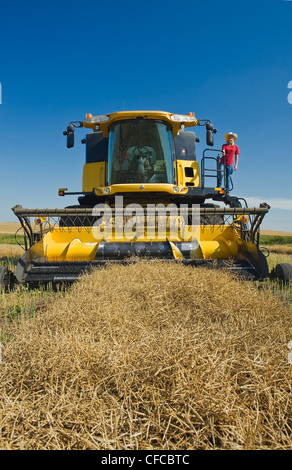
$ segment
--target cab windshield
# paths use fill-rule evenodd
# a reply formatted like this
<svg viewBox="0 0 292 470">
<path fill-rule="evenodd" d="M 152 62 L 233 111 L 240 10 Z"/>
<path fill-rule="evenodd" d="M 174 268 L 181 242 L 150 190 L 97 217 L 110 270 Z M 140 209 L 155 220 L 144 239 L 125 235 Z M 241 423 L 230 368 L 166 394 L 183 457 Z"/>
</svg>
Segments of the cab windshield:
<svg viewBox="0 0 292 470">
<path fill-rule="evenodd" d="M 163 122 L 138 118 L 138 119 L 119 122 L 113 125 L 110 131 L 109 140 L 108 175 L 108 184 L 137 183 L 169 183 L 174 184 L 174 177 L 173 154 L 171 129 Z"/>
</svg>

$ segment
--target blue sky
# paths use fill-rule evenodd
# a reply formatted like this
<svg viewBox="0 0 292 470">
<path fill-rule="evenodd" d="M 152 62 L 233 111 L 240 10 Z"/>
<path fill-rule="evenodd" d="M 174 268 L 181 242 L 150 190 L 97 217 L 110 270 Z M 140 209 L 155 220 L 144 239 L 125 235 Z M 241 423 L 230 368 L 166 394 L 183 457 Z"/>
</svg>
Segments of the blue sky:
<svg viewBox="0 0 292 470">
<path fill-rule="evenodd" d="M 71 120 L 83 120 L 87 112 L 96 115 L 123 110 L 159 110 L 185 114 L 194 111 L 197 118 L 210 119 L 219 130 L 215 137 L 215 148 L 221 148 L 226 131 L 237 132 L 240 152 L 239 169 L 234 175 L 234 194 L 246 198 L 250 205 L 267 202 L 273 207 L 263 223 L 262 229 L 292 231 L 292 106 L 288 99 L 292 77 L 292 1 L 278 0 L 213 0 L 205 1 L 189 0 L 178 2 L 173 0 L 117 1 L 96 0 L 91 2 L 38 1 L 16 2 L 1 2 L 0 55 L 0 81 L 2 89 L 2 103 L 0 107 L 0 121 L 1 195 L 0 221 L 16 221 L 10 207 L 19 204 L 28 207 L 60 207 L 75 203 L 75 197 L 59 198 L 57 192 L 59 187 L 67 187 L 71 191 L 81 191 L 85 147 L 78 143 L 84 136 L 83 129 L 77 134 L 75 148 L 68 150 L 62 132 Z M 205 132 L 203 127 L 196 131 L 201 140 L 198 149 L 198 158 L 205 147 Z"/>
</svg>

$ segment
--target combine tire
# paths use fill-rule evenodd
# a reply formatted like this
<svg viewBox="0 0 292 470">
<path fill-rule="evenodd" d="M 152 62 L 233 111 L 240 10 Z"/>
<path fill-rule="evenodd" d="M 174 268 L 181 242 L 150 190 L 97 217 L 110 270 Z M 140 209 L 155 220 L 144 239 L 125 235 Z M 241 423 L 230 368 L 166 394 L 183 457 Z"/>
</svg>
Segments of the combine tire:
<svg viewBox="0 0 292 470">
<path fill-rule="evenodd" d="M 291 279 L 292 281 L 292 265 L 288 263 L 282 263 L 277 265 L 276 264 L 275 273 L 276 277 L 281 281 L 284 283 L 288 283 Z"/>
<path fill-rule="evenodd" d="M 201 218 L 201 225 L 224 225 L 224 216 L 213 213 L 215 214 L 206 215 L 202 215 Z M 220 208 L 220 206 L 215 204 L 207 203 L 205 203 L 201 205 L 201 207 L 208 208 L 212 208 L 217 209 L 215 208 Z"/>
<path fill-rule="evenodd" d="M 9 290 L 13 287 L 14 283 L 13 274 L 7 267 L 3 266 L 1 266 L 0 269 L 0 290 L 8 291 Z"/>
</svg>

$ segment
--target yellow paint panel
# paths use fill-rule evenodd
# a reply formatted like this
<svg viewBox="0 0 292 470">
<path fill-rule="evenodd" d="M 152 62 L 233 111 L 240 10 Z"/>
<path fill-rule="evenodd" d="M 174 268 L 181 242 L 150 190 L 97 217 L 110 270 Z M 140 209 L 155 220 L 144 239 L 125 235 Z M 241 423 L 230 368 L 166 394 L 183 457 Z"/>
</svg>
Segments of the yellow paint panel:
<svg viewBox="0 0 292 470">
<path fill-rule="evenodd" d="M 28 250 L 29 259 L 41 258 L 45 257 L 49 261 L 90 261 L 95 259 L 96 254 L 99 243 L 104 238 L 110 242 L 124 242 L 129 241 L 124 231 L 120 234 L 115 232 L 115 228 L 110 225 L 110 230 L 99 234 L 95 227 L 85 227 L 55 228 L 46 234 L 42 240 Z M 245 241 L 240 238 L 236 229 L 231 226 L 218 226 L 200 226 L 194 234 L 193 240 L 198 240 L 194 245 L 194 250 L 192 254 L 192 259 L 226 259 L 230 258 L 241 259 L 246 259 L 246 253 L 249 252 L 256 261 L 258 258 L 256 245 Z M 181 259 L 182 255 L 174 244 L 177 241 L 184 240 L 180 235 L 175 236 L 169 232 L 163 238 L 163 240 L 168 240 L 172 248 L 174 258 Z M 152 239 L 150 239 L 146 229 L 136 241 L 159 241 L 159 234 L 155 229 Z"/>
<path fill-rule="evenodd" d="M 177 188 L 177 185 L 174 185 L 166 183 L 127 183 L 125 184 L 114 184 L 108 187 L 109 192 L 107 194 L 111 195 L 116 193 L 135 192 L 139 193 L 148 192 L 166 192 L 172 194 L 186 194 L 189 189 L 185 186 L 179 186 L 179 192 L 175 191 L 174 188 Z M 95 192 L 96 195 L 100 195 L 98 188 Z"/>
<path fill-rule="evenodd" d="M 91 192 L 95 188 L 100 187 L 104 187 L 105 185 L 106 166 L 106 162 L 96 162 L 92 163 L 88 163 L 84 165 L 83 170 L 83 177 L 82 188 L 83 192 Z"/>
<path fill-rule="evenodd" d="M 178 186 L 184 186 L 188 185 L 189 186 L 200 187 L 200 172 L 199 163 L 196 161 L 181 160 L 177 160 L 177 178 Z M 190 171 L 191 173 L 193 169 L 193 175 L 191 176 L 186 176 L 186 172 Z M 186 170 L 186 168 L 189 169 L 190 167 L 190 170 Z"/>
<path fill-rule="evenodd" d="M 182 122 L 185 127 L 192 127 L 198 125 L 198 121 L 193 115 L 190 121 L 190 116 L 186 116 L 187 121 L 174 121 L 170 118 L 174 113 L 170 113 L 161 111 L 124 111 L 112 113 L 106 115 L 109 120 L 102 122 L 95 122 L 93 117 L 93 121 L 91 121 L 91 118 L 86 118 L 83 122 L 83 127 L 95 129 L 97 124 L 105 137 L 108 137 L 110 125 L 117 121 L 129 119 L 135 119 L 140 116 L 146 119 L 156 119 L 165 121 L 169 123 L 172 128 L 172 132 L 173 136 L 177 135 L 177 134 L 181 127 Z"/>
</svg>

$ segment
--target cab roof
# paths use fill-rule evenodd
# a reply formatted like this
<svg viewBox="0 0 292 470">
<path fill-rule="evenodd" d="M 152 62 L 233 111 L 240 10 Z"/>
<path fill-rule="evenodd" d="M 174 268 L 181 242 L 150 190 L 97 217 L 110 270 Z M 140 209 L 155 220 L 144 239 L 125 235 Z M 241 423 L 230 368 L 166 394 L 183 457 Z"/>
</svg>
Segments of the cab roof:
<svg viewBox="0 0 292 470">
<path fill-rule="evenodd" d="M 172 128 L 173 135 L 177 134 L 182 124 L 185 127 L 193 127 L 198 124 L 198 120 L 195 118 L 194 113 L 190 113 L 187 115 L 175 114 L 162 111 L 121 111 L 104 115 L 94 116 L 91 114 L 87 114 L 85 119 L 83 122 L 83 127 L 102 131 L 106 137 L 108 134 L 108 129 L 110 125 L 117 121 L 133 119 L 140 117 L 144 119 L 162 120 L 170 124 Z"/>
</svg>

